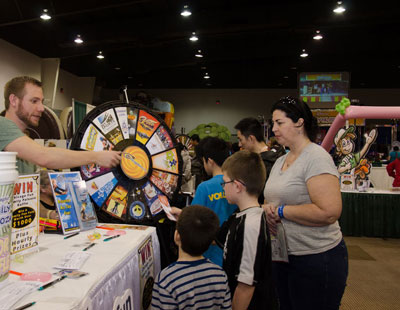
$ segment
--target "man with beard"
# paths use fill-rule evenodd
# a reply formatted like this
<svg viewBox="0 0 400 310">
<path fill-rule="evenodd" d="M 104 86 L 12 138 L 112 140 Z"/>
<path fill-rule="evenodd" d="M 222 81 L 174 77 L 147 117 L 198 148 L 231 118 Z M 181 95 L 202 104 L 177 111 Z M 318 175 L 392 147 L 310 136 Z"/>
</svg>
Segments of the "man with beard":
<svg viewBox="0 0 400 310">
<path fill-rule="evenodd" d="M 26 135 L 26 129 L 30 126 L 37 127 L 44 109 L 43 103 L 44 99 L 41 82 L 31 77 L 24 76 L 14 78 L 7 83 L 4 89 L 4 95 L 6 112 L 5 117 L 0 117 L 0 151 L 18 152 L 17 159 L 18 170 L 20 174 L 29 174 L 34 173 L 36 169 L 35 165 L 52 169 L 61 169 L 93 164 L 108 168 L 116 166 L 121 161 L 120 152 L 110 151 L 95 152 L 89 151 L 73 151 L 54 147 L 50 148 L 41 146 Z"/>
</svg>

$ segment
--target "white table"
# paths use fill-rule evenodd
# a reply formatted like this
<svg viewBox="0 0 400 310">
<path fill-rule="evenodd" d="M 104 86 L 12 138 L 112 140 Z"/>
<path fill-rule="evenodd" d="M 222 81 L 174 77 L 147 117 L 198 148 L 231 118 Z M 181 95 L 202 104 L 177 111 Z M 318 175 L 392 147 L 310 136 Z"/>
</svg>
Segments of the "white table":
<svg viewBox="0 0 400 310">
<path fill-rule="evenodd" d="M 42 291 L 35 292 L 27 296 L 13 307 L 15 308 L 32 301 L 37 301 L 35 305 L 29 308 L 33 310 L 40 309 L 86 309 L 98 310 L 125 309 L 127 304 L 131 305 L 128 309 L 140 310 L 142 301 L 141 290 L 144 285 L 140 275 L 155 276 L 160 272 L 160 248 L 155 228 L 142 226 L 145 230 L 124 229 L 126 234 L 107 242 L 103 241 L 104 237 L 94 242 L 98 243 L 89 250 L 92 254 L 80 270 L 90 274 L 77 279 L 65 279 Z M 23 263 L 11 262 L 11 270 L 23 273 L 37 271 L 56 272 L 52 267 L 59 262 L 66 252 L 82 250 L 88 243 L 87 235 L 94 231 L 88 231 L 64 240 L 64 236 L 47 234 L 40 236 L 39 241 L 40 252 L 26 255 Z M 146 244 L 151 241 L 153 256 L 149 258 L 150 252 L 140 256 L 139 250 Z M 17 281 L 19 277 L 10 274 L 9 281 Z M 104 236 L 107 230 L 96 229 Z M 143 265 L 141 257 L 145 260 L 145 264 Z"/>
</svg>

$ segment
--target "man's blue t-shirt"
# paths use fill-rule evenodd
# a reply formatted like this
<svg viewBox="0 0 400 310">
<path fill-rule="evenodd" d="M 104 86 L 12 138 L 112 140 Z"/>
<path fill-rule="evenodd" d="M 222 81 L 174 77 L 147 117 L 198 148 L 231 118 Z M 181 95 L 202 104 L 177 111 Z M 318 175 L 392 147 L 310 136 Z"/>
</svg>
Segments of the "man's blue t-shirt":
<svg viewBox="0 0 400 310">
<path fill-rule="evenodd" d="M 217 175 L 209 180 L 205 181 L 200 184 L 196 190 L 195 196 L 192 201 L 191 205 L 200 205 L 208 207 L 214 211 L 219 217 L 220 225 L 226 221 L 233 212 L 237 209 L 236 205 L 229 204 L 226 198 L 224 190 L 221 185 L 223 181 L 223 175 Z M 222 267 L 223 257 L 223 250 L 215 245 L 210 245 L 209 249 L 202 255 Z"/>
</svg>

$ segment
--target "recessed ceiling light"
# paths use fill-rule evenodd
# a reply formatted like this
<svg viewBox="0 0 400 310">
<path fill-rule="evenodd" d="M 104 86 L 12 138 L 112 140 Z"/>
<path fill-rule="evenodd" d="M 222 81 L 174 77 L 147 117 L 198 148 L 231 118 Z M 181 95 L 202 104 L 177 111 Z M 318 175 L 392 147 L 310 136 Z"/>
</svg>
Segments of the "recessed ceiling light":
<svg viewBox="0 0 400 310">
<path fill-rule="evenodd" d="M 132 76 L 128 76 L 128 79 L 133 79 L 133 77 Z"/>
<path fill-rule="evenodd" d="M 203 56 L 201 50 L 198 50 L 196 54 L 195 53 L 195 57 L 202 58 Z"/>
<path fill-rule="evenodd" d="M 321 40 L 323 37 L 319 30 L 316 30 L 316 33 L 313 37 L 314 40 Z"/>
<path fill-rule="evenodd" d="M 113 69 L 117 70 L 117 71 L 121 69 L 120 67 L 116 67 Z"/>
<path fill-rule="evenodd" d="M 284 79 L 288 79 L 290 77 L 286 76 L 283 76 Z"/>
<path fill-rule="evenodd" d="M 80 35 L 78 34 L 74 41 L 74 42 L 78 44 L 82 44 L 84 42 Z"/>
<path fill-rule="evenodd" d="M 210 77 L 207 72 L 206 74 L 205 72 L 204 79 L 210 79 Z"/>
<path fill-rule="evenodd" d="M 105 58 L 103 54 L 102 55 L 102 51 L 99 51 L 98 55 L 96 57 L 99 59 L 104 59 Z"/>
<path fill-rule="evenodd" d="M 297 70 L 297 67 L 294 66 L 289 69 L 293 70 Z"/>
<path fill-rule="evenodd" d="M 197 37 L 195 32 L 193 32 L 191 37 L 188 39 L 193 42 L 198 41 L 198 37 Z"/>
<path fill-rule="evenodd" d="M 52 17 L 48 14 L 48 10 L 46 9 L 44 9 L 42 14 L 40 16 L 41 19 L 46 20 L 50 20 Z"/>
<path fill-rule="evenodd" d="M 340 14 L 346 11 L 346 10 L 342 5 L 342 1 L 338 1 L 337 4 L 337 6 L 334 10 L 333 8 L 333 12 L 337 13 L 335 14 Z"/>
<path fill-rule="evenodd" d="M 308 57 L 308 53 L 304 50 L 306 49 L 303 49 L 301 55 L 300 53 L 300 57 L 304 57 L 302 58 Z"/>
<path fill-rule="evenodd" d="M 192 14 L 188 7 L 188 5 L 184 5 L 184 7 L 181 13 L 180 12 L 181 16 L 186 17 L 190 16 Z"/>
</svg>

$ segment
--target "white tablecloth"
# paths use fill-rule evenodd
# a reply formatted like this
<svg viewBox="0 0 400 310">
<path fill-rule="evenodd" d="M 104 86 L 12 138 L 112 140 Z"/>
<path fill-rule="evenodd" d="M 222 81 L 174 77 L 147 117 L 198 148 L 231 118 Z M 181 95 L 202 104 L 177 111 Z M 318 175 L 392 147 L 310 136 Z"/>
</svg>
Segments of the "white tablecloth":
<svg viewBox="0 0 400 310">
<path fill-rule="evenodd" d="M 81 309 L 104 310 L 119 309 L 131 309 L 140 310 L 142 301 L 140 282 L 139 257 L 138 249 L 151 238 L 154 256 L 152 270 L 156 276 L 160 270 L 160 250 L 155 228 L 149 226 L 144 230 L 125 229 L 126 234 L 107 242 L 103 242 L 104 237 L 96 241 L 96 245 L 87 251 L 93 253 L 80 270 L 90 274 L 77 279 L 65 279 L 42 291 L 35 292 L 27 296 L 17 304 L 15 308 L 32 301 L 37 303 L 29 309 L 35 310 L 40 309 Z M 57 271 L 51 267 L 55 265 L 63 258 L 65 252 L 82 250 L 88 243 L 87 235 L 94 231 L 88 231 L 67 239 L 60 235 L 47 234 L 40 236 L 39 241 L 40 252 L 26 255 L 22 264 L 15 261 L 11 262 L 11 270 L 23 273 L 36 271 L 53 272 Z M 9 280 L 14 281 L 20 280 L 18 276 L 10 275 Z M 108 231 L 96 229 L 103 235 Z M 127 308 L 123 306 L 128 304 L 132 304 Z"/>
</svg>

